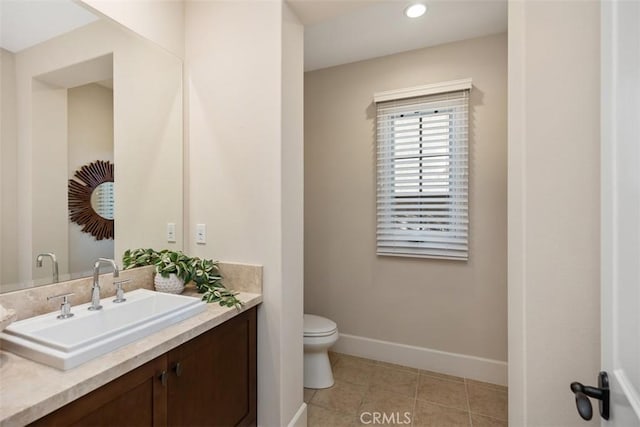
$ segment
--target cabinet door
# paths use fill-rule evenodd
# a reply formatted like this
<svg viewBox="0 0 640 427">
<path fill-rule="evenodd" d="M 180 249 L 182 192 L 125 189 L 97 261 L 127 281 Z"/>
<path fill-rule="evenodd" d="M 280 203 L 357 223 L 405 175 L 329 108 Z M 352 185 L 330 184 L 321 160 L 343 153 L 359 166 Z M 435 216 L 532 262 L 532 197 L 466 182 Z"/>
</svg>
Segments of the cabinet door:
<svg viewBox="0 0 640 427">
<path fill-rule="evenodd" d="M 168 354 L 169 382 L 167 400 L 168 422 L 169 426 L 238 426 L 255 425 L 256 421 L 256 310 L 254 308 L 243 313 L 173 350 Z"/>
<path fill-rule="evenodd" d="M 166 382 L 164 386 L 159 376 L 166 368 L 166 357 L 162 356 L 124 375 L 46 416 L 34 422 L 31 426 L 161 426 L 166 425 Z"/>
</svg>

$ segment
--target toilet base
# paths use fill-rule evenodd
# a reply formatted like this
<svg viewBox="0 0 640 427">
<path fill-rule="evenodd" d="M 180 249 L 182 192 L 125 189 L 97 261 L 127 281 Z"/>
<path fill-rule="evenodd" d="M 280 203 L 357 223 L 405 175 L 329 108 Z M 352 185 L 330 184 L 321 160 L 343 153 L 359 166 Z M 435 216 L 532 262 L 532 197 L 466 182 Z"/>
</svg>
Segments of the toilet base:
<svg viewBox="0 0 640 427">
<path fill-rule="evenodd" d="M 333 386 L 334 382 L 331 366 L 327 351 L 313 352 L 305 352 L 304 357 L 304 379 L 303 384 L 305 388 L 316 389 L 323 389 Z"/>
</svg>

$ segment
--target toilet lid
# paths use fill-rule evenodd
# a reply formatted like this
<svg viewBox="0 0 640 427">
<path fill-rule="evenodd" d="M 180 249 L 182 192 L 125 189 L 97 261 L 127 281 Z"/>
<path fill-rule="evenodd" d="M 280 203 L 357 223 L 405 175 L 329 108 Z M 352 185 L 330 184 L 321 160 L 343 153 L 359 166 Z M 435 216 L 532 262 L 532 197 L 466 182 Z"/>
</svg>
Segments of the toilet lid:
<svg viewBox="0 0 640 427">
<path fill-rule="evenodd" d="M 308 314 L 304 314 L 304 336 L 325 336 L 330 335 L 337 331 L 337 327 L 336 323 L 326 318 L 319 316 Z"/>
</svg>

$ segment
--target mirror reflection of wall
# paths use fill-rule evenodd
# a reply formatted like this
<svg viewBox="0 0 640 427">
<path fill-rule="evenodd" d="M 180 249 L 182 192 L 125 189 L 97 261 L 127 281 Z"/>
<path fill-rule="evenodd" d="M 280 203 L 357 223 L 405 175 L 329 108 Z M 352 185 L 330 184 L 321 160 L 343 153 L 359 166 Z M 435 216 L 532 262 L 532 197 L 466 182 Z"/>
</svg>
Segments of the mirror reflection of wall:
<svg viewBox="0 0 640 427">
<path fill-rule="evenodd" d="M 104 83 L 93 83 L 69 89 L 68 94 L 68 167 L 67 179 L 71 179 L 76 170 L 82 166 L 96 160 L 113 161 L 113 98 L 112 79 Z M 114 240 L 110 239 L 98 240 L 91 234 L 81 231 L 81 227 L 77 224 L 72 222 L 69 227 L 69 271 L 84 276 L 89 274 L 92 263 L 98 258 L 114 258 Z M 113 219 L 114 204 L 111 198 L 113 194 L 113 183 L 102 183 L 92 194 L 92 206 L 109 219 Z"/>
<path fill-rule="evenodd" d="M 56 253 L 61 281 L 89 275 L 94 260 L 99 257 L 120 259 L 125 248 L 146 246 L 182 249 L 180 232 L 176 243 L 166 242 L 166 223 L 176 223 L 180 231 L 182 216 L 182 61 L 158 46 L 109 20 L 97 17 L 72 0 L 24 1 L 2 0 L 2 34 L 0 48 L 2 110 L 0 121 L 0 292 L 53 282 L 47 260 L 40 269 L 35 265 L 38 253 Z M 115 223 L 115 239 L 97 240 L 69 220 L 68 199 L 68 181 L 79 167 L 100 160 L 116 164 L 114 183 L 99 192 L 117 194 L 115 204 L 104 203 L 98 210 Z M 30 21 L 16 24 L 18 14 Z M 101 197 L 95 193 L 96 204 Z M 38 33 L 41 39 L 32 39 Z"/>
<path fill-rule="evenodd" d="M 18 268 L 18 214 L 17 205 L 18 201 L 17 192 L 17 106 L 15 58 L 13 53 L 0 47 L 0 86 L 1 90 L 0 123 L 0 191 L 1 196 L 0 203 L 0 290 L 19 281 Z"/>
<path fill-rule="evenodd" d="M 32 82 L 32 155 L 34 168 L 32 172 L 33 187 L 31 193 L 33 210 L 32 237 L 32 250 L 36 252 L 51 252 L 57 255 L 60 281 L 91 275 L 91 264 L 99 257 L 114 258 L 114 240 L 96 240 L 92 235 L 82 231 L 78 225 L 68 220 L 66 183 L 80 167 L 95 160 L 114 161 L 113 56 L 109 54 L 35 76 Z M 33 263 L 31 274 L 35 284 L 50 283 L 51 275 L 48 268 L 40 268 Z M 54 39 L 38 46 L 50 48 L 57 43 Z"/>
</svg>

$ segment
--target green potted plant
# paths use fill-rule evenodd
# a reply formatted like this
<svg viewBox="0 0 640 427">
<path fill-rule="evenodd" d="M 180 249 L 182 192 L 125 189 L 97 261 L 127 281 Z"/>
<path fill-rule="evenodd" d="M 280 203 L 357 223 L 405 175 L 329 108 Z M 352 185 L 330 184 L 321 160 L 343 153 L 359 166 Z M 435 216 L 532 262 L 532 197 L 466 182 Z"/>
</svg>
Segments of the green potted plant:
<svg viewBox="0 0 640 427">
<path fill-rule="evenodd" d="M 217 263 L 213 260 L 190 257 L 179 251 L 163 250 L 159 251 L 141 248 L 125 251 L 123 258 L 124 269 L 128 269 L 143 266 L 154 265 L 156 273 L 154 277 L 154 282 L 157 291 L 165 292 L 180 293 L 184 290 L 184 285 L 193 282 L 198 292 L 203 294 L 202 299 L 208 303 L 217 302 L 222 306 L 233 307 L 239 307 L 243 304 L 236 298 L 237 293 L 232 292 L 224 287 Z"/>
<path fill-rule="evenodd" d="M 163 250 L 158 253 L 158 257 L 155 261 L 156 273 L 154 277 L 154 283 L 156 291 L 178 294 L 183 292 L 185 284 L 189 282 L 191 278 L 191 270 L 189 266 L 190 259 L 181 252 Z"/>
</svg>

